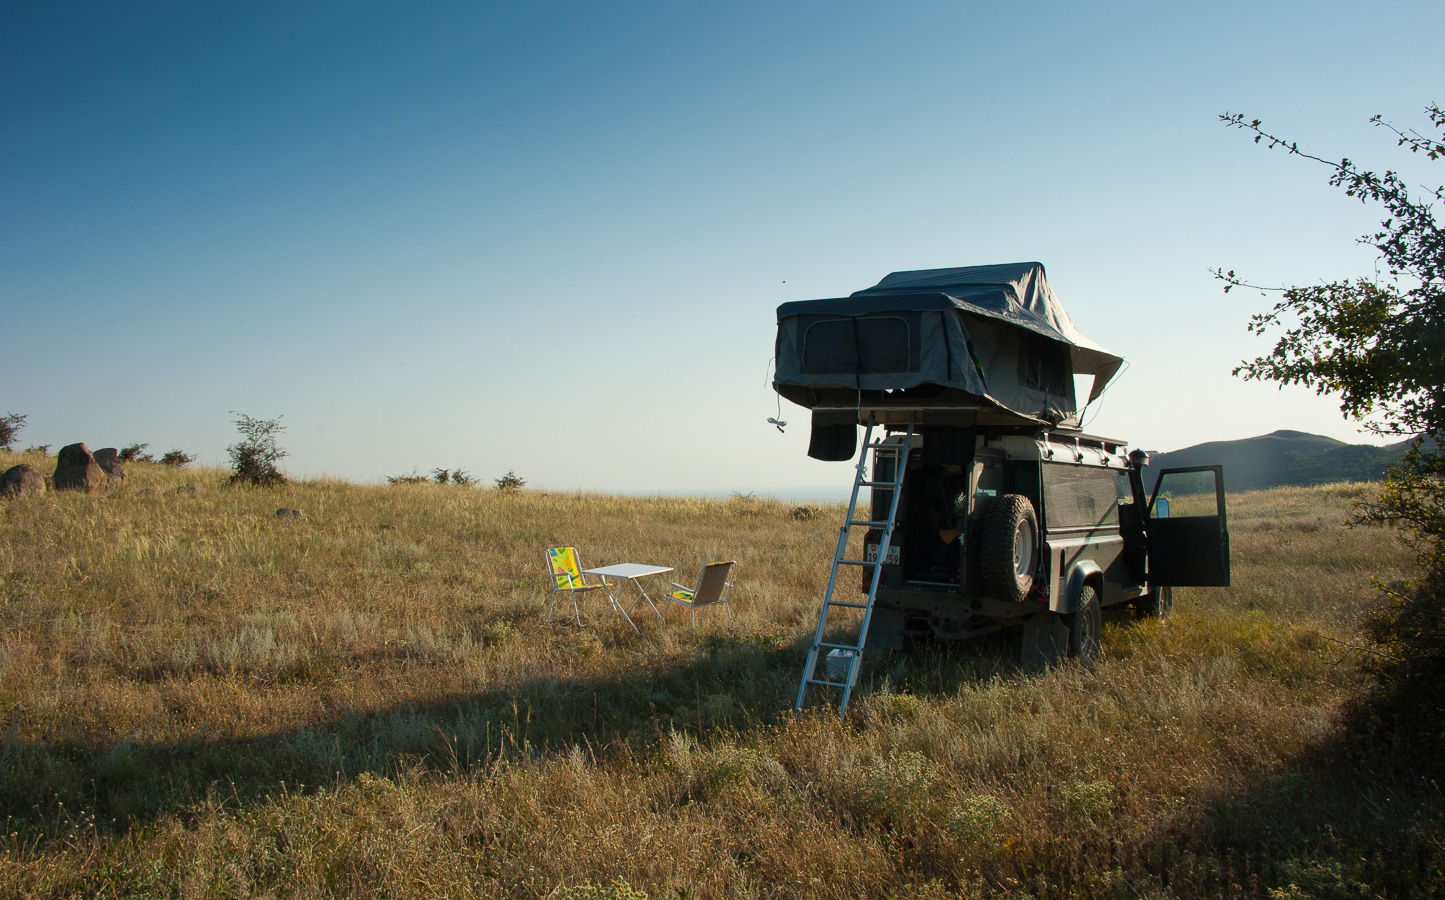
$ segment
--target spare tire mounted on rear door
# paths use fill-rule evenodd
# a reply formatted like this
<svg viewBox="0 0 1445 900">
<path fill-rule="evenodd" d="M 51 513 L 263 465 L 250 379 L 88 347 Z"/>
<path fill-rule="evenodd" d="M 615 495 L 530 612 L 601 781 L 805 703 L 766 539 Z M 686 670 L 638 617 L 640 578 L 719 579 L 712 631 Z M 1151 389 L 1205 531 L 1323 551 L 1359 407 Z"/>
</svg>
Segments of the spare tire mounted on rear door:
<svg viewBox="0 0 1445 900">
<path fill-rule="evenodd" d="M 995 498 L 987 514 L 982 531 L 980 549 L 981 576 L 985 587 L 996 600 L 1007 602 L 1022 602 L 1032 590 L 1038 550 L 1038 531 L 1036 515 L 1032 504 L 1024 495 L 1004 494 Z"/>
</svg>

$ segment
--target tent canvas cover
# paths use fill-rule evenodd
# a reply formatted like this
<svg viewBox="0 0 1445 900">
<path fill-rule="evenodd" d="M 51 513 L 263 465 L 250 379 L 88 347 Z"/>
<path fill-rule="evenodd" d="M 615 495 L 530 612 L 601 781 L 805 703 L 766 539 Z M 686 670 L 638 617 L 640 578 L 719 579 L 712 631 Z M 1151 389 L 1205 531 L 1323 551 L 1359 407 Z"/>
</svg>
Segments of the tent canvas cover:
<svg viewBox="0 0 1445 900">
<path fill-rule="evenodd" d="M 779 307 L 774 388 L 780 395 L 806 408 L 865 408 L 881 400 L 927 398 L 936 404 L 988 408 L 1029 421 L 1059 423 L 1077 416 L 1072 374 L 1094 376 L 1089 401 L 1098 397 L 1123 362 L 1076 330 L 1048 283 L 1042 263 L 1024 263 L 894 272 L 872 287 L 842 298 L 789 302 Z"/>
</svg>

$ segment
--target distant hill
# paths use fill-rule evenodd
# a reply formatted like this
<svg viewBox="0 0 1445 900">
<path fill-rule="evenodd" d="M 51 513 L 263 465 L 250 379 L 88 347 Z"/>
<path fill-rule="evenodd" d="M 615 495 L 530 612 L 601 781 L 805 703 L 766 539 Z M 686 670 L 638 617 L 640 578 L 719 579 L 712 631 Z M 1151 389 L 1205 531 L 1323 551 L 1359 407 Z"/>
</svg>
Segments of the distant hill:
<svg viewBox="0 0 1445 900">
<path fill-rule="evenodd" d="M 1327 437 L 1295 431 L 1281 430 L 1270 434 L 1241 440 L 1210 442 L 1153 456 L 1145 472 L 1145 483 L 1151 490 L 1158 471 L 1166 468 L 1216 464 L 1224 465 L 1226 489 L 1231 492 L 1286 486 L 1301 486 L 1344 481 L 1377 481 L 1382 478 L 1385 467 L 1403 454 L 1409 441 L 1383 447 L 1349 444 Z"/>
</svg>

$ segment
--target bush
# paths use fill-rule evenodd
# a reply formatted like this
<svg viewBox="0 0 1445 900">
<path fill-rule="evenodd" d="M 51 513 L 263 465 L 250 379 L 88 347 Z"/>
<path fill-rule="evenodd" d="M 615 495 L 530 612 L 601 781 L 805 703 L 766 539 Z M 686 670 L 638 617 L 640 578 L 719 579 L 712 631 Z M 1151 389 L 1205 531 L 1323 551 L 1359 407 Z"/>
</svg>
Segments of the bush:
<svg viewBox="0 0 1445 900">
<path fill-rule="evenodd" d="M 506 474 L 495 480 L 495 484 L 498 490 L 509 492 L 519 491 L 526 484 L 525 480 L 515 474 L 514 470 L 509 470 Z"/>
<path fill-rule="evenodd" d="M 434 468 L 430 476 L 418 474 L 415 470 L 408 474 L 395 476 L 386 476 L 386 481 L 392 485 L 421 484 L 431 482 L 441 485 L 449 484 L 467 487 L 475 485 L 478 481 L 462 468 L 452 469 Z"/>
<path fill-rule="evenodd" d="M 195 461 L 196 456 L 179 449 L 172 449 L 163 455 L 159 461 L 162 465 L 172 466 L 177 468 L 186 466 Z"/>
<path fill-rule="evenodd" d="M 11 452 L 13 441 L 17 438 L 20 431 L 24 426 L 27 415 L 9 413 L 0 417 L 0 448 Z"/>
<path fill-rule="evenodd" d="M 150 446 L 148 443 L 136 443 L 123 448 L 119 452 L 119 457 L 122 462 L 155 462 L 154 457 L 150 454 L 144 452 L 146 448 Z"/>
<path fill-rule="evenodd" d="M 33 445 L 27 448 L 25 452 L 30 453 L 39 453 L 43 455 L 48 455 L 52 444 L 42 444 L 40 445 Z"/>
<path fill-rule="evenodd" d="M 234 421 L 243 439 L 227 448 L 233 469 L 230 483 L 247 483 L 258 486 L 269 486 L 285 484 L 287 480 L 277 467 L 280 460 L 289 454 L 277 445 L 277 435 L 286 429 L 280 423 L 280 417 L 270 420 L 262 420 L 231 411 L 240 417 Z"/>
<path fill-rule="evenodd" d="M 461 469 L 449 470 L 442 468 L 435 468 L 432 472 L 432 478 L 437 484 L 444 485 L 449 483 L 460 486 L 473 486 L 477 480 Z"/>
</svg>

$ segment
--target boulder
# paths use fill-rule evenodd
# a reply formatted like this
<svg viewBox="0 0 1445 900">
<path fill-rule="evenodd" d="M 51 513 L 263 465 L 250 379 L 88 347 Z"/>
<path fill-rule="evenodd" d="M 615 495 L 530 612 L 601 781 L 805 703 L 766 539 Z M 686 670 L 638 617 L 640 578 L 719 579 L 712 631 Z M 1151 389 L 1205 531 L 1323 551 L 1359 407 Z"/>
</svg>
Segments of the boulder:
<svg viewBox="0 0 1445 900">
<path fill-rule="evenodd" d="M 107 475 L 108 479 L 112 479 L 119 484 L 123 484 L 125 477 L 124 468 L 119 457 L 119 451 L 115 448 L 103 448 L 94 452 L 93 457 L 95 461 Z"/>
<path fill-rule="evenodd" d="M 43 494 L 46 488 L 44 477 L 29 464 L 20 464 L 9 469 L 0 476 L 0 497 L 9 498 L 20 497 L 29 494 Z"/>
<path fill-rule="evenodd" d="M 308 518 L 302 510 L 295 508 L 277 508 L 275 515 L 279 518 L 292 518 L 303 519 Z"/>
<path fill-rule="evenodd" d="M 81 490 L 89 494 L 101 493 L 107 486 L 108 478 L 105 472 L 95 461 L 91 453 L 83 442 L 64 446 L 57 455 L 57 465 L 53 478 L 53 483 L 56 490 Z"/>
</svg>

